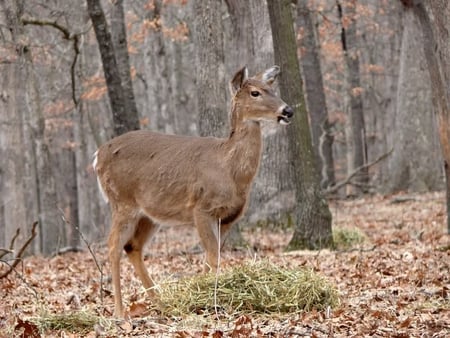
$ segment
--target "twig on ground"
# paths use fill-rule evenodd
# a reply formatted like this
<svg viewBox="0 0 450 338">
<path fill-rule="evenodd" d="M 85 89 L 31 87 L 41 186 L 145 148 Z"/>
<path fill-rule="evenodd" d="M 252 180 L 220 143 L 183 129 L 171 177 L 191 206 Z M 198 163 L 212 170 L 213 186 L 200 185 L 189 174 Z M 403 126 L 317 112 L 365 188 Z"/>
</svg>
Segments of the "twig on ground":
<svg viewBox="0 0 450 338">
<path fill-rule="evenodd" d="M 13 264 L 6 264 L 10 266 L 9 267 L 4 273 L 0 274 L 0 279 L 4 278 L 12 272 L 22 259 L 22 257 L 26 249 L 36 236 L 37 235 L 36 228 L 39 222 L 35 221 L 32 226 L 31 233 L 30 237 L 27 240 L 22 246 L 13 260 Z M 14 243 L 20 232 L 18 228 L 15 235 L 12 239 L 10 245 L 10 249 L 9 251 L 13 252 Z M 4 256 L 7 252 L 0 257 L 0 258 Z"/>
<path fill-rule="evenodd" d="M 32 291 L 33 294 L 37 301 L 39 299 L 39 295 L 35 288 L 27 282 L 27 281 L 23 275 L 23 273 L 17 272 L 15 268 L 10 264 L 8 262 L 2 261 L 2 263 L 8 265 L 11 270 L 12 271 L 10 272 L 15 271 L 17 276 L 28 289 Z"/>
<path fill-rule="evenodd" d="M 81 239 L 86 245 L 92 257 L 100 274 L 100 300 L 103 305 L 103 276 L 104 276 L 102 267 L 98 261 L 96 256 L 90 244 L 81 231 L 78 226 L 74 227 L 79 234 Z M 72 226 L 72 223 L 65 217 L 64 213 L 60 208 L 61 216 L 63 220 L 63 221 Z M 73 248 L 71 249 L 77 249 L 75 248 L 77 247 Z"/>
<path fill-rule="evenodd" d="M 14 252 L 14 248 L 15 240 L 16 240 L 20 233 L 20 229 L 19 227 L 16 231 L 15 235 L 12 238 L 10 242 L 9 249 L 1 248 L 0 250 L 3 251 L 1 255 L 0 254 L 0 259 L 7 254 L 12 253 Z"/>
<path fill-rule="evenodd" d="M 61 248 L 55 253 L 58 255 L 62 255 L 71 252 L 75 253 L 79 252 L 83 252 L 85 250 L 81 247 L 77 246 L 68 246 Z"/>
<path fill-rule="evenodd" d="M 335 253 L 339 254 L 343 253 L 358 252 L 370 252 L 375 250 L 378 246 L 379 245 L 373 245 L 372 247 L 364 248 L 354 248 L 348 249 L 336 250 Z"/>
<path fill-rule="evenodd" d="M 0 259 L 1 261 L 2 257 L 8 254 L 10 254 L 14 252 L 13 250 L 2 248 L 0 248 Z"/>
<path fill-rule="evenodd" d="M 12 252 L 14 249 L 15 240 L 16 240 L 20 233 L 20 228 L 17 229 L 15 234 L 11 240 L 9 248 Z"/>
<path fill-rule="evenodd" d="M 82 240 L 86 245 L 93 259 L 100 274 L 100 299 L 102 305 L 103 303 L 103 276 L 104 276 L 102 267 L 98 261 L 96 256 L 90 244 L 84 236 L 78 226 L 74 227 L 78 232 L 79 233 Z"/>
<path fill-rule="evenodd" d="M 79 252 L 83 251 L 83 248 L 78 246 L 68 246 L 61 248 L 60 248 L 58 244 L 57 249 L 54 253 L 54 255 L 59 255 L 64 254 L 70 252 Z M 66 218 L 64 210 L 63 210 L 59 207 L 58 206 L 58 211 L 60 212 L 62 220 L 72 229 L 74 228 L 74 227 L 71 221 Z M 78 228 L 77 231 L 79 233 Z"/>
</svg>

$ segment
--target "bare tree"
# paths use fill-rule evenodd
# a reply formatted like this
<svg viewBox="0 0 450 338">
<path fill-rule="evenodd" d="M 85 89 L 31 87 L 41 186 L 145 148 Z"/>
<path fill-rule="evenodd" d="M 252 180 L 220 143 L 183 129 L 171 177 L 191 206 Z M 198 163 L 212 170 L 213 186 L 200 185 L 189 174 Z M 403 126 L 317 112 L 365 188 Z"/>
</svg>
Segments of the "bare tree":
<svg viewBox="0 0 450 338">
<path fill-rule="evenodd" d="M 33 63 L 33 59 L 30 54 L 27 58 L 29 67 L 30 79 L 29 84 L 30 112 L 28 132 L 36 144 L 34 150 L 36 164 L 37 180 L 36 199 L 39 200 L 38 209 L 44 209 L 39 212 L 42 229 L 41 236 L 42 252 L 47 253 L 55 252 L 58 246 L 69 244 L 71 248 L 78 248 L 80 241 L 78 228 L 79 222 L 78 178 L 76 166 L 76 152 L 74 147 L 57 147 L 48 140 L 67 135 L 62 131 L 66 128 L 57 127 L 52 131 L 45 127 L 46 121 L 43 110 L 45 92 L 41 95 L 42 87 L 39 82 L 39 73 Z M 32 29 L 36 27 L 44 27 L 61 35 L 63 41 L 67 41 L 73 52 L 70 58 L 70 95 L 73 106 L 72 116 L 76 119 L 77 114 L 80 114 L 79 103 L 80 103 L 77 76 L 78 62 L 80 54 L 80 37 L 82 33 L 71 31 L 70 27 L 63 24 L 57 19 L 50 18 L 34 17 L 30 13 L 20 18 L 21 23 L 29 28 L 27 33 L 32 35 Z M 74 140 L 76 124 L 68 124 L 67 130 L 70 140 Z M 60 172 L 64 172 L 62 180 Z M 61 219 L 68 220 L 62 223 Z M 56 185 L 60 186 L 58 191 Z"/>
<path fill-rule="evenodd" d="M 139 120 L 136 109 L 128 110 L 135 103 L 129 103 L 135 96 L 125 91 L 133 88 L 130 86 L 123 88 L 121 73 L 129 72 L 129 68 L 120 70 L 119 65 L 123 67 L 128 66 L 122 57 L 120 64 L 117 60 L 117 55 L 123 56 L 123 51 L 116 53 L 115 49 L 127 49 L 126 41 L 122 41 L 119 45 L 114 45 L 102 7 L 99 0 L 87 0 L 87 6 L 90 17 L 93 23 L 94 30 L 96 35 L 102 60 L 109 98 L 113 115 L 115 135 L 119 135 L 128 131 L 139 129 Z M 116 15 L 116 19 L 120 18 L 121 1 L 117 6 L 117 10 L 119 14 Z M 118 39 L 124 39 L 123 35 L 117 34 Z M 128 77 L 123 83 L 129 84 Z"/>
<path fill-rule="evenodd" d="M 48 132 L 45 126 L 45 119 L 43 114 L 38 81 L 35 75 L 34 66 L 32 60 L 31 51 L 25 55 L 29 74 L 30 84 L 28 91 L 30 115 L 30 130 L 33 141 L 33 157 L 36 167 L 36 182 L 38 202 L 37 204 L 38 216 L 41 231 L 40 236 L 41 252 L 48 254 L 54 253 L 61 244 L 64 244 L 65 237 L 62 232 L 61 219 L 58 209 L 55 178 L 53 172 L 51 156 L 49 146 Z"/>
<path fill-rule="evenodd" d="M 124 99 L 125 112 L 133 117 L 133 125 L 129 126 L 135 129 L 136 127 L 134 123 L 136 123 L 135 118 L 138 117 L 138 113 L 133 88 L 133 84 L 130 71 L 130 66 L 127 39 L 126 25 L 123 4 L 123 0 L 117 0 L 113 2 L 111 17 L 111 36 L 113 43 L 119 75 L 120 75 Z"/>
<path fill-rule="evenodd" d="M 403 16 L 403 31 L 398 82 L 396 113 L 394 117 L 394 126 L 397 131 L 393 140 L 393 146 L 394 150 L 390 164 L 389 190 L 393 192 L 402 191 L 434 191 L 440 189 L 442 182 L 441 176 L 442 168 L 435 163 L 441 163 L 442 155 L 440 150 L 436 119 L 433 112 L 430 74 L 426 65 L 425 54 L 423 49 L 422 30 L 418 19 L 411 10 L 406 10 Z"/>
<path fill-rule="evenodd" d="M 351 173 L 358 167 L 364 168 L 355 177 L 353 185 L 347 185 L 347 195 L 354 195 L 366 190 L 365 186 L 368 181 L 368 172 L 364 165 L 367 161 L 366 156 L 367 152 L 366 147 L 366 137 L 360 77 L 359 60 L 357 45 L 356 18 L 356 10 L 357 0 L 352 0 L 346 1 L 343 6 L 340 1 L 336 0 L 339 17 L 341 21 L 341 40 L 346 66 L 346 78 L 348 104 L 346 105 L 348 110 L 346 125 L 347 166 L 347 173 Z"/>
<path fill-rule="evenodd" d="M 197 97 L 199 114 L 198 118 L 199 134 L 202 136 L 209 136 L 224 137 L 229 125 L 226 111 L 227 85 L 225 79 L 223 29 L 221 16 L 222 10 L 221 2 L 213 0 L 197 2 L 195 9 L 196 19 L 195 39 L 196 45 L 196 51 Z M 228 235 L 227 243 L 232 246 L 236 246 L 242 244 L 244 240 L 239 230 L 238 224 L 235 224 Z"/>
<path fill-rule="evenodd" d="M 27 209 L 33 210 L 32 206 L 27 205 L 27 196 L 28 192 L 24 178 L 26 174 L 25 162 L 30 158 L 24 140 L 24 119 L 23 112 L 25 108 L 25 91 L 21 89 L 23 84 L 27 82 L 26 68 L 21 66 L 25 59 L 24 54 L 29 51 L 28 46 L 24 45 L 24 36 L 23 27 L 20 23 L 19 19 L 24 9 L 24 1 L 9 0 L 1 2 L 4 18 L 8 28 L 8 32 L 5 37 L 10 40 L 11 47 L 14 52 L 10 63 L 6 62 L 1 64 L 3 77 L 0 79 L 3 90 L 0 105 L 2 112 L 0 116 L 0 125 L 1 131 L 0 135 L 2 156 L 3 160 L 2 171 L 3 186 L 2 192 L 3 218 L 4 222 L 2 230 L 4 234 L 2 237 L 4 241 L 3 245 L 10 242 L 19 227 L 20 234 L 15 243 L 21 246 L 25 241 L 24 234 L 26 234 L 28 221 Z"/>
<path fill-rule="evenodd" d="M 227 114 L 224 108 L 226 105 L 226 85 L 224 69 L 223 29 L 221 16 L 222 10 L 221 1 L 211 0 L 197 2 L 195 10 L 196 16 L 196 28 L 195 32 L 196 50 L 196 63 L 197 83 L 198 97 L 197 95 L 199 115 L 198 118 L 199 132 L 201 136 L 212 135 L 218 137 L 225 136 L 227 121 Z"/>
<path fill-rule="evenodd" d="M 421 0 L 413 1 L 403 0 L 402 3 L 407 7 L 412 8 L 416 16 L 418 17 L 422 27 L 424 48 L 432 85 L 434 107 L 436 111 L 439 122 L 439 133 L 443 155 L 446 181 L 447 201 L 447 221 L 448 233 L 450 233 L 450 87 L 449 83 L 450 75 L 450 47 L 448 43 L 448 34 L 450 27 L 450 8 L 446 0 L 434 0 L 427 3 Z"/>
<path fill-rule="evenodd" d="M 308 0 L 297 0 L 297 27 L 299 30 L 300 64 L 305 86 L 306 102 L 308 109 L 311 123 L 312 141 L 318 169 L 321 173 L 321 186 L 325 188 L 335 183 L 334 165 L 332 147 L 333 141 L 333 137 L 330 131 L 331 124 L 328 119 L 328 113 L 324 88 L 317 40 L 311 12 L 308 7 Z"/>
<path fill-rule="evenodd" d="M 287 249 L 300 249 L 304 248 L 315 249 L 333 246 L 331 227 L 331 215 L 328 205 L 321 192 L 318 172 L 316 166 L 303 90 L 299 64 L 297 56 L 297 48 L 293 26 L 293 18 L 290 0 L 269 0 L 268 5 L 274 45 L 275 57 L 275 62 L 281 66 L 280 88 L 281 96 L 285 101 L 295 107 L 295 118 L 288 131 L 290 161 L 292 165 L 296 191 L 295 231 Z"/>
<path fill-rule="evenodd" d="M 257 177 L 252 188 L 250 206 L 241 224 L 253 224 L 276 225 L 288 223 L 293 208 L 294 202 L 293 184 L 289 173 L 290 169 L 287 152 L 287 128 L 269 129 L 266 125 L 263 129 L 263 153 L 272 155 L 263 156 Z M 249 70 L 258 70 L 273 64 L 273 49 L 270 22 L 267 6 L 261 6 L 261 0 L 240 1 L 236 0 L 227 0 L 226 2 L 229 16 L 226 16 L 224 33 L 225 57 L 225 64 L 227 68 L 227 73 L 232 73 L 238 68 L 248 64 Z"/>
</svg>

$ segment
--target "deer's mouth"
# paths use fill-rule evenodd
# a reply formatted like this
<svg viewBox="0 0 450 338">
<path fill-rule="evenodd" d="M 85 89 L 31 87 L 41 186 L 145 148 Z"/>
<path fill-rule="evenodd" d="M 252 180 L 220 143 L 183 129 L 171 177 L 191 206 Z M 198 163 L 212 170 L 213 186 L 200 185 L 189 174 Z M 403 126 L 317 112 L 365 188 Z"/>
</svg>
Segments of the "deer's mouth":
<svg viewBox="0 0 450 338">
<path fill-rule="evenodd" d="M 279 117 L 278 115 L 277 121 L 279 124 L 284 125 L 289 125 L 291 123 L 291 119 L 285 116 L 281 115 Z"/>
<path fill-rule="evenodd" d="M 283 109 L 278 117 L 278 123 L 283 125 L 287 125 L 290 124 L 291 120 L 291 119 L 293 116 L 294 111 L 293 110 L 291 107 L 286 105 L 286 106 L 283 107 Z"/>
</svg>

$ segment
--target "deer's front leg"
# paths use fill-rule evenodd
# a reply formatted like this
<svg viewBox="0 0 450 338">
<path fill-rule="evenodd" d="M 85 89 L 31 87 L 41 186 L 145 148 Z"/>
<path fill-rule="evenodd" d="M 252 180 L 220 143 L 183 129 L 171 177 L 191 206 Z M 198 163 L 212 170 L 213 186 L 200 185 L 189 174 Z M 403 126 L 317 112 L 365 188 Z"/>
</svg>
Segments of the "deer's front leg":
<svg viewBox="0 0 450 338">
<path fill-rule="evenodd" d="M 208 214 L 200 210 L 194 210 L 194 221 L 203 247 L 206 253 L 206 263 L 205 270 L 208 271 L 209 270 L 216 271 L 218 267 L 219 248 L 218 241 L 218 223 L 216 219 Z"/>
</svg>

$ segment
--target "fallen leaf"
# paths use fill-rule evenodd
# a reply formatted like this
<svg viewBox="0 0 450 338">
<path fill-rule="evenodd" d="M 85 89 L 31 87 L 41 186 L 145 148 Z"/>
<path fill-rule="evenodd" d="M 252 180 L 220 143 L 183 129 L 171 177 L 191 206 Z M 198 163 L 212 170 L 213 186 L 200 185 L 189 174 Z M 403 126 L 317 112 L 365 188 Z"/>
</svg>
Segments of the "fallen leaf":
<svg viewBox="0 0 450 338">
<path fill-rule="evenodd" d="M 148 306 L 142 303 L 132 303 L 130 306 L 129 313 L 128 313 L 131 318 L 141 317 L 145 316 L 148 312 Z"/>
<path fill-rule="evenodd" d="M 19 318 L 18 317 L 18 321 L 14 329 L 15 332 L 18 332 L 19 336 L 25 338 L 40 338 L 41 336 L 38 329 L 37 325 L 31 322 L 26 320 L 24 321 Z"/>
</svg>

